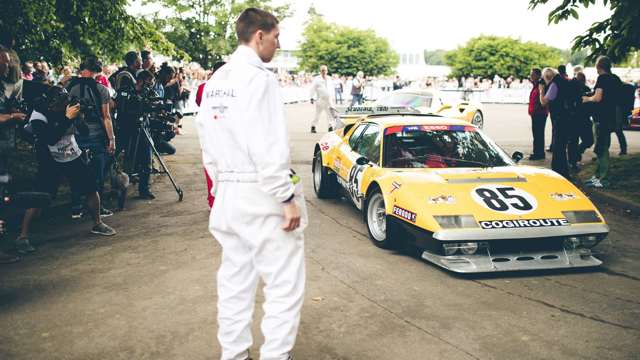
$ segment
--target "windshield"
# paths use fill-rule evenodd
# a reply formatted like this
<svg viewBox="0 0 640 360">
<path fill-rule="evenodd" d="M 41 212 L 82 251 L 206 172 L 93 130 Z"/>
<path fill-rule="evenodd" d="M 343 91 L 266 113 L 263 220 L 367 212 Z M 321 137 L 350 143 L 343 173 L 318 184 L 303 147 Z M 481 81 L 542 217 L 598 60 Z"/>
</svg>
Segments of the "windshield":
<svg viewBox="0 0 640 360">
<path fill-rule="evenodd" d="M 409 107 L 413 108 L 426 107 L 431 107 L 432 100 L 432 96 L 423 96 L 414 94 L 406 93 L 392 93 L 380 99 L 377 103 L 377 105 L 393 107 Z"/>
<path fill-rule="evenodd" d="M 505 153 L 489 139 L 484 136 L 475 127 L 459 125 L 421 125 L 417 126 L 398 126 L 385 129 L 383 156 L 383 166 L 393 168 L 436 168 L 459 167 L 491 167 L 512 165 L 511 161 Z"/>
</svg>

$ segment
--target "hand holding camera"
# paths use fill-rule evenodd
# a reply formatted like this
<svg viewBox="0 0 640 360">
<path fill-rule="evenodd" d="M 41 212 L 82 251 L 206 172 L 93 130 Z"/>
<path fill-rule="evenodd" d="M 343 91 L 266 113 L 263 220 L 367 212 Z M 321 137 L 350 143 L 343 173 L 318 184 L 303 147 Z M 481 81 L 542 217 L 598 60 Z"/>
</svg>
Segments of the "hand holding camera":
<svg viewBox="0 0 640 360">
<path fill-rule="evenodd" d="M 80 111 L 80 104 L 78 103 L 75 105 L 70 105 L 72 104 L 67 105 L 65 115 L 68 119 L 72 120 L 75 119 L 78 115 Z"/>
</svg>

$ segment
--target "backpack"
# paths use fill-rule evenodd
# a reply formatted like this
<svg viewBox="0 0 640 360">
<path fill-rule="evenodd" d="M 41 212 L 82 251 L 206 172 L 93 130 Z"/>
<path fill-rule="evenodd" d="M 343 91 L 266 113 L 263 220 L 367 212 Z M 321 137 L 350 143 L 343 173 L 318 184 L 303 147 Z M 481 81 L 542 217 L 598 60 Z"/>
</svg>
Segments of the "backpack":
<svg viewBox="0 0 640 360">
<path fill-rule="evenodd" d="M 80 99 L 87 98 L 91 98 L 94 104 L 94 108 L 92 114 L 91 113 L 92 120 L 96 120 L 102 125 L 102 104 L 101 97 L 100 93 L 98 89 L 98 83 L 94 79 L 77 77 L 72 79 L 66 88 L 69 92 L 76 86 L 80 86 Z M 90 90 L 88 94 L 84 93 L 86 89 Z"/>
<path fill-rule="evenodd" d="M 633 110 L 635 98 L 635 93 L 636 89 L 634 85 L 627 83 L 621 81 L 619 87 L 617 96 L 616 113 L 616 126 L 620 128 L 628 127 L 630 119 L 629 118 Z"/>
</svg>

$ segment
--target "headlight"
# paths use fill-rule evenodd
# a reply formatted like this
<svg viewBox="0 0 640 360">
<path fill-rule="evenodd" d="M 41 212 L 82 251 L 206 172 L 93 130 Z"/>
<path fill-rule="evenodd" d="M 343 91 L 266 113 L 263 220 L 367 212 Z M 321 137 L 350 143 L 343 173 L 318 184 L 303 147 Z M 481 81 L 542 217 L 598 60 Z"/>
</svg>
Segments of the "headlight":
<svg viewBox="0 0 640 360">
<path fill-rule="evenodd" d="M 468 243 L 464 243 L 460 244 L 460 250 L 462 254 L 467 255 L 471 255 L 476 253 L 478 249 L 478 243 L 474 242 L 470 242 Z"/>
<path fill-rule="evenodd" d="M 446 229 L 465 228 L 477 228 L 478 225 L 473 215 L 455 215 L 453 216 L 434 216 L 434 218 L 442 228 Z"/>
<path fill-rule="evenodd" d="M 579 236 L 570 236 L 565 238 L 563 246 L 567 250 L 573 250 L 581 248 L 586 248 L 588 249 L 593 247 L 600 241 L 604 238 L 602 235 L 581 235 Z"/>
<path fill-rule="evenodd" d="M 459 247 L 460 246 L 456 243 L 444 243 L 443 246 L 445 256 L 450 256 L 456 253 Z"/>
<path fill-rule="evenodd" d="M 564 211 L 562 212 L 565 217 L 569 222 L 573 224 L 586 223 L 594 223 L 602 221 L 596 212 L 592 210 L 587 211 Z"/>
</svg>

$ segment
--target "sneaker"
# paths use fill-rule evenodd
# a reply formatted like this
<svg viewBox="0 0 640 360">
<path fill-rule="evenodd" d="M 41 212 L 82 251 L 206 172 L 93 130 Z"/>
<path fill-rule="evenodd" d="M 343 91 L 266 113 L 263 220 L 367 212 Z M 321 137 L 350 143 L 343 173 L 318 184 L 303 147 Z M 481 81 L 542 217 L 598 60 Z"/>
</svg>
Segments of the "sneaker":
<svg viewBox="0 0 640 360">
<path fill-rule="evenodd" d="M 621 156 L 627 155 L 627 151 L 625 150 L 621 150 L 619 153 L 620 157 Z"/>
<path fill-rule="evenodd" d="M 333 127 L 329 126 L 331 127 L 328 127 L 328 132 L 332 132 L 333 131 Z"/>
<path fill-rule="evenodd" d="M 545 155 L 535 155 L 533 154 L 529 156 L 528 160 L 533 161 L 539 160 L 543 160 L 545 159 Z"/>
<path fill-rule="evenodd" d="M 72 210 L 71 218 L 74 219 L 81 219 L 84 214 L 83 211 L 83 209 L 76 209 Z"/>
<path fill-rule="evenodd" d="M 24 255 L 27 254 L 35 252 L 36 250 L 30 243 L 29 239 L 27 238 L 18 238 L 15 240 L 15 244 L 16 250 L 17 252 Z"/>
<path fill-rule="evenodd" d="M 115 230 L 109 226 L 101 222 L 101 223 L 96 225 L 91 229 L 91 233 L 94 234 L 105 236 L 112 236 L 116 234 Z"/>
<path fill-rule="evenodd" d="M 312 133 L 316 133 L 316 129 L 315 126 L 312 126 L 310 132 Z"/>
<path fill-rule="evenodd" d="M 101 208 L 100 211 L 100 217 L 103 218 L 109 217 L 113 215 L 114 213 L 111 211 L 105 208 Z"/>
<path fill-rule="evenodd" d="M 599 181 L 599 180 L 595 175 L 585 181 L 585 185 L 586 183 L 587 185 L 594 182 L 595 181 Z"/>
<path fill-rule="evenodd" d="M 17 262 L 22 259 L 18 256 L 13 255 L 0 251 L 0 264 L 8 264 Z"/>
<path fill-rule="evenodd" d="M 598 179 L 596 177 L 596 179 L 588 184 L 587 185 L 588 187 L 599 188 L 604 188 L 604 184 Z"/>
<path fill-rule="evenodd" d="M 141 199 L 148 200 L 152 200 L 156 199 L 155 195 L 151 192 L 149 191 L 145 191 L 147 192 L 142 192 L 139 194 L 139 198 Z"/>
</svg>

